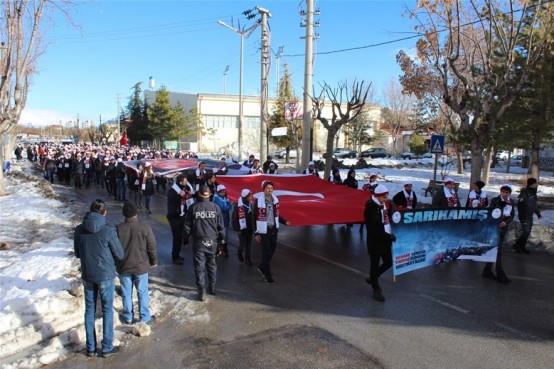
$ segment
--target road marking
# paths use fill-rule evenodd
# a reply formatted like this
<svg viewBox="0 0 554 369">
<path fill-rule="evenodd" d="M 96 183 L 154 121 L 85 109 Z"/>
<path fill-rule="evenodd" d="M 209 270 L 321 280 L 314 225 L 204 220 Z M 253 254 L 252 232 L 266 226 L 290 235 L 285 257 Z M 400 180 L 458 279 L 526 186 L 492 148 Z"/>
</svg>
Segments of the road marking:
<svg viewBox="0 0 554 369">
<path fill-rule="evenodd" d="M 457 306 L 433 297 L 425 294 L 420 294 L 419 296 L 425 299 L 435 302 L 444 306 L 452 309 L 465 314 L 469 314 L 470 311 L 466 309 Z"/>
<path fill-rule="evenodd" d="M 352 272 L 359 275 L 366 277 L 368 276 L 368 273 L 365 273 L 360 271 L 356 269 L 340 263 L 336 262 L 325 257 L 321 256 L 315 254 L 301 249 L 293 246 L 283 245 L 286 247 L 292 249 L 321 260 L 341 268 Z"/>
<path fill-rule="evenodd" d="M 512 333 L 520 335 L 526 337 L 536 340 L 540 339 L 538 337 L 528 333 L 526 333 L 515 328 L 508 326 L 497 321 L 493 321 L 494 324 Z"/>
</svg>

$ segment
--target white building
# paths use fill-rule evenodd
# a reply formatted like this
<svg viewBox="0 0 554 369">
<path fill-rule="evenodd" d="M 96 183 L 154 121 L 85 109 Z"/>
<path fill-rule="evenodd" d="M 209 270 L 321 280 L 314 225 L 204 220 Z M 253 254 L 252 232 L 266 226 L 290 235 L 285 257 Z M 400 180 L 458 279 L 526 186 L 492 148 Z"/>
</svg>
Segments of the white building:
<svg viewBox="0 0 554 369">
<path fill-rule="evenodd" d="M 170 92 L 170 102 L 173 107 L 179 102 L 187 113 L 193 108 L 196 108 L 202 120 L 205 130 L 213 128 L 217 131 L 214 135 L 199 135 L 197 144 L 190 144 L 190 150 L 204 152 L 221 152 L 226 149 L 236 152 L 238 140 L 239 114 L 239 95 L 198 93 L 200 94 Z M 243 96 L 243 112 L 242 145 L 244 154 L 251 153 L 258 154 L 260 150 L 260 98 L 256 96 Z M 324 152 L 325 150 L 327 132 L 320 122 L 316 120 L 314 128 L 313 152 Z M 145 102 L 151 104 L 155 99 L 156 91 L 144 91 Z M 276 100 L 268 99 L 268 114 L 272 115 L 274 111 Z M 381 115 L 380 107 L 371 110 L 371 114 L 379 122 Z M 330 119 L 332 115 L 330 106 L 324 110 L 324 115 Z M 345 146 L 343 137 L 339 135 L 339 146 Z M 270 145 L 268 152 L 272 152 L 279 148 L 274 147 Z M 186 150 L 188 145 L 184 145 Z"/>
</svg>

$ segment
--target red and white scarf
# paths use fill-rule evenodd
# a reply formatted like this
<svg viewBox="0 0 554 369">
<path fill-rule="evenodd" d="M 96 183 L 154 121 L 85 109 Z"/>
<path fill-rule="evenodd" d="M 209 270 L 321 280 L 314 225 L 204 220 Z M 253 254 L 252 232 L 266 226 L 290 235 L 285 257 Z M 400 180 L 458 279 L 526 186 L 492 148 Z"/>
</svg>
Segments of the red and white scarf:
<svg viewBox="0 0 554 369">
<path fill-rule="evenodd" d="M 385 232 L 389 234 L 392 234 L 392 230 L 390 220 L 388 213 L 389 208 L 390 206 L 387 200 L 386 202 L 380 203 L 374 196 L 373 200 L 380 208 L 382 219 L 382 224 L 383 222 Z"/>
<path fill-rule="evenodd" d="M 264 194 L 262 194 L 257 200 L 256 225 L 257 233 L 262 234 L 267 234 L 267 206 Z M 275 226 L 278 230 L 279 226 L 279 201 L 277 197 L 273 195 L 273 211 L 275 222 Z"/>
<path fill-rule="evenodd" d="M 152 180 L 154 185 L 156 184 L 156 180 L 154 178 L 154 174 L 148 174 L 148 172 L 145 172 L 143 177 L 142 182 L 141 190 L 143 190 L 143 192 L 146 188 L 146 184 L 148 177 L 152 177 Z"/>
<path fill-rule="evenodd" d="M 448 206 L 449 208 L 453 207 L 457 207 L 458 201 L 458 197 L 455 191 L 452 190 L 452 191 L 445 186 L 444 187 L 444 192 L 446 199 L 447 197 Z"/>
<path fill-rule="evenodd" d="M 503 209 L 502 212 L 502 220 L 505 220 L 511 216 L 512 207 L 511 200 L 509 197 L 505 200 L 501 197 L 501 200 L 505 201 L 506 204 Z"/>
<path fill-rule="evenodd" d="M 410 191 L 409 195 L 405 189 L 403 191 L 406 201 L 406 208 L 409 209 L 413 209 L 413 191 Z"/>
<path fill-rule="evenodd" d="M 250 209 L 251 204 L 249 201 L 248 205 L 245 205 L 241 196 L 238 200 L 238 212 L 239 226 L 241 230 L 247 228 L 246 213 L 247 215 L 247 213 L 244 208 Z"/>
<path fill-rule="evenodd" d="M 478 195 L 473 189 L 469 194 L 468 198 L 469 206 L 475 208 L 479 207 L 479 204 L 481 204 L 480 208 L 484 206 L 487 198 L 487 195 L 485 191 L 480 191 L 482 192 Z"/>
<path fill-rule="evenodd" d="M 263 169 L 261 167 L 255 168 L 253 167 L 252 169 L 251 167 L 250 174 L 255 174 L 253 175 L 259 174 L 263 174 Z"/>
</svg>

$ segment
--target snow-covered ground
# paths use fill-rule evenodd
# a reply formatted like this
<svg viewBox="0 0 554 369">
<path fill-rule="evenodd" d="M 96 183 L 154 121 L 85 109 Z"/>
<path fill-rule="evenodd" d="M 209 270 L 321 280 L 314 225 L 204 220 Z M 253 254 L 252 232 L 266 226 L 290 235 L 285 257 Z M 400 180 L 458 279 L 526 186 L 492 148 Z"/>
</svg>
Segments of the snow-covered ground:
<svg viewBox="0 0 554 369">
<path fill-rule="evenodd" d="M 66 199 L 56 194 L 45 180 L 37 178 L 28 161 L 12 164 L 12 173 L 5 178 L 7 196 L 0 197 L 0 242 L 12 245 L 10 249 L 0 251 L 0 358 L 3 369 L 22 368 L 33 368 L 61 359 L 69 352 L 82 350 L 84 346 L 84 334 L 83 319 L 84 306 L 78 261 L 73 254 L 72 232 L 83 216 Z M 370 171 L 377 172 L 380 181 L 387 186 L 392 195 L 401 190 L 404 182 L 410 179 L 421 202 L 430 203 L 431 197 L 424 197 L 422 190 L 433 176 L 432 160 L 409 161 L 386 159 L 372 159 L 371 164 L 378 167 L 356 171 L 361 187 Z M 190 298 L 182 298 L 166 291 L 151 290 L 151 313 L 160 315 L 171 314 L 183 324 L 192 320 L 209 320 L 209 314 L 195 302 L 192 290 Z M 512 174 L 503 173 L 504 168 L 497 168 L 491 175 L 491 181 L 485 188 L 491 196 L 496 194 L 501 184 L 508 183 L 514 185 L 514 196 L 517 196 L 517 189 L 525 184 L 525 174 L 521 168 L 512 168 Z M 550 171 L 542 174 L 538 197 L 554 198 L 554 180 Z M 554 204 L 543 212 L 543 220 L 535 227 L 545 229 L 544 237 L 551 237 L 554 226 Z M 464 201 L 467 196 L 469 174 L 457 175 L 454 170 L 448 175 L 460 182 L 460 198 Z M 115 345 L 134 338 L 131 329 L 116 329 Z M 151 275 L 151 280 L 161 279 L 166 266 L 160 265 Z M 553 253 L 553 242 L 544 242 L 550 246 L 541 248 Z M 121 309 L 121 300 L 116 296 L 115 309 Z M 118 314 L 114 314 L 116 327 L 120 325 Z M 345 160 L 345 165 L 355 164 L 356 160 Z M 148 334 L 148 327 L 137 327 L 143 329 L 143 334 Z M 341 174 L 344 179 L 348 170 L 343 168 Z M 97 324 L 97 331 L 101 332 L 101 320 Z"/>
</svg>

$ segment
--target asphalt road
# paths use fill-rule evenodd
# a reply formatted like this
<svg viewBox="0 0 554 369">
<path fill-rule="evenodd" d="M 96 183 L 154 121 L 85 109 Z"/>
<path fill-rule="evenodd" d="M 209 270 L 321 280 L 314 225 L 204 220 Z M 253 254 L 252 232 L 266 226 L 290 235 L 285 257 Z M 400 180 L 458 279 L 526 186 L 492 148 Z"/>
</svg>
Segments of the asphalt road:
<svg viewBox="0 0 554 369">
<path fill-rule="evenodd" d="M 369 265 L 364 236 L 360 235 L 358 226 L 349 229 L 341 225 L 330 226 L 284 227 L 279 232 L 279 245 L 272 264 L 275 285 L 266 285 L 256 269 L 239 263 L 236 257 L 237 237 L 230 236 L 230 257 L 218 259 L 217 297 L 210 296 L 206 302 L 191 304 L 208 317 L 180 324 L 179 312 L 163 316 L 154 324 L 152 336 L 127 340 L 121 353 L 109 359 L 88 358 L 81 354 L 70 355 L 67 360 L 48 366 L 57 368 L 289 368 L 554 368 L 554 256 L 540 253 L 521 255 L 506 247 L 504 260 L 506 273 L 514 281 L 508 286 L 481 277 L 483 263 L 460 261 L 430 267 L 402 275 L 393 283 L 390 270 L 383 276 L 381 285 L 387 302 L 381 303 L 371 299 L 371 287 L 365 283 Z M 151 224 L 156 234 L 163 273 L 152 273 L 151 288 L 172 287 L 186 299 L 194 300 L 196 295 L 190 248 L 185 249 L 185 265 L 177 266 L 170 264 L 171 234 L 165 220 L 165 197 L 157 195 L 153 198 L 152 217 L 140 212 L 139 220 Z M 121 220 L 121 205 L 110 201 L 109 215 L 116 224 Z M 102 192 L 81 191 L 78 199 L 88 204 Z M 253 259 L 255 265 L 261 258 L 260 250 L 254 246 Z"/>
</svg>

